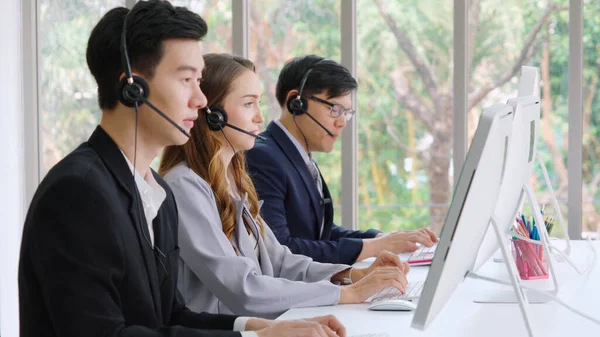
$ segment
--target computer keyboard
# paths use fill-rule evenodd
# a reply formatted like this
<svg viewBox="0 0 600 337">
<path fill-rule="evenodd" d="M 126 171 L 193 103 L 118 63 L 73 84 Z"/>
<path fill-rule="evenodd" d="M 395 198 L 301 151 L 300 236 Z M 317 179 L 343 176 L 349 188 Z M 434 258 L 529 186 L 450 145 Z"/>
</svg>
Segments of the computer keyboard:
<svg viewBox="0 0 600 337">
<path fill-rule="evenodd" d="M 400 291 L 393 287 L 387 287 L 383 289 L 378 293 L 370 297 L 366 302 L 373 302 L 383 300 L 393 299 L 412 300 L 419 298 L 423 289 L 424 281 L 417 281 L 408 283 L 405 294 L 402 294 Z"/>
<path fill-rule="evenodd" d="M 390 335 L 386 333 L 378 333 L 374 334 L 369 334 L 355 335 L 349 337 L 390 337 Z"/>
<path fill-rule="evenodd" d="M 407 261 L 410 264 L 430 264 L 432 261 L 438 244 L 434 244 L 434 245 L 430 247 L 422 246 L 410 255 Z"/>
</svg>

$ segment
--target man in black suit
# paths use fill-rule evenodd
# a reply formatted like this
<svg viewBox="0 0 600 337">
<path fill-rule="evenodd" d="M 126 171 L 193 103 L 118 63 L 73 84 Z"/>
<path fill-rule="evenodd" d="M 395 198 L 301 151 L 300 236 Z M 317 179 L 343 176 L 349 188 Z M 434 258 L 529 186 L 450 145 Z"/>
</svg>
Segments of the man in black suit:
<svg viewBox="0 0 600 337">
<path fill-rule="evenodd" d="M 326 183 L 311 156 L 315 152 L 331 152 L 337 139 L 354 114 L 352 107 L 352 94 L 357 88 L 357 82 L 346 68 L 336 62 L 314 55 L 293 58 L 285 64 L 279 76 L 276 88 L 276 97 L 282 109 L 281 118 L 270 123 L 263 135 L 267 140 L 257 140 L 253 149 L 247 151 L 248 168 L 256 187 L 259 197 L 264 200 L 261 214 L 281 243 L 288 246 L 293 253 L 307 255 L 319 262 L 351 264 L 376 255 L 385 250 L 397 253 L 415 251 L 418 243 L 430 247 L 438 240 L 434 233 L 427 229 L 382 233 L 376 230 L 358 231 L 344 229 L 334 223 L 333 202 Z"/>
<path fill-rule="evenodd" d="M 142 94 L 177 125 L 189 133 L 199 109 L 206 106 L 206 98 L 199 87 L 203 62 L 199 41 L 207 32 L 206 23 L 197 15 L 184 8 L 174 8 L 168 2 L 154 1 L 138 2 L 130 12 L 124 8 L 116 8 L 108 12 L 93 29 L 87 45 L 87 63 L 97 82 L 102 121 L 89 139 L 55 166 L 40 184 L 31 204 L 26 218 L 21 249 L 19 273 L 20 321 L 21 337 L 130 336 L 288 336 L 327 336 L 346 335 L 343 326 L 331 316 L 299 321 L 275 322 L 262 319 L 191 312 L 185 305 L 177 290 L 179 249 L 177 243 L 177 209 L 173 195 L 165 182 L 148 166 L 165 146 L 184 144 L 188 137 L 144 104 L 135 109 L 126 105 L 140 105 Z M 128 95 L 123 95 L 121 80 L 130 78 L 121 58 L 121 33 L 126 25 L 126 45 L 133 73 L 145 79 L 148 87 L 127 86 Z"/>
</svg>

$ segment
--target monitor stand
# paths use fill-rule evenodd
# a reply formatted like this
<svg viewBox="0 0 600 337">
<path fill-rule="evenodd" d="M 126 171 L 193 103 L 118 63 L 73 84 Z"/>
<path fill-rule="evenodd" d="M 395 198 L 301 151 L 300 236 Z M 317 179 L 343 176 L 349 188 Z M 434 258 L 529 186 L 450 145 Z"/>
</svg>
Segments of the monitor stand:
<svg viewBox="0 0 600 337">
<path fill-rule="evenodd" d="M 479 303 L 518 303 L 529 337 L 533 337 L 533 331 L 530 319 L 530 305 L 536 303 L 543 303 L 556 299 L 561 305 L 566 306 L 563 302 L 557 300 L 556 296 L 558 292 L 558 284 L 555 271 L 555 255 L 548 253 L 553 250 L 559 253 L 578 273 L 586 273 L 593 269 L 596 263 L 596 253 L 593 247 L 594 259 L 593 265 L 589 270 L 581 271 L 572 263 L 566 253 L 550 245 L 548 234 L 544 226 L 538 226 L 540 229 L 540 241 L 529 241 L 535 244 L 541 245 L 546 253 L 546 258 L 548 262 L 548 271 L 554 285 L 554 289 L 550 290 L 543 290 L 537 289 L 529 285 L 524 285 L 520 278 L 510 250 L 510 242 L 509 238 L 516 235 L 507 229 L 511 227 L 507 224 L 499 225 L 494 214 L 490 222 L 493 227 L 500 245 L 500 250 L 502 254 L 502 259 L 508 272 L 510 281 L 497 279 L 478 274 L 472 271 L 467 272 L 468 277 L 505 285 L 513 287 L 512 292 L 508 291 L 495 292 L 495 294 L 478 295 L 480 298 L 473 301 Z M 522 187 L 528 202 L 531 206 L 536 223 L 544 223 L 542 217 L 533 189 L 529 183 Z M 598 320 L 585 316 L 585 317 L 600 325 Z M 565 237 L 568 239 L 568 233 Z"/>
<path fill-rule="evenodd" d="M 547 189 L 551 197 L 552 205 L 555 211 L 557 220 L 562 230 L 564 242 L 567 244 L 563 251 L 553 246 L 550 246 L 553 254 L 558 262 L 565 262 L 571 254 L 571 242 L 566 225 L 549 177 L 546 166 L 541 157 L 538 151 L 535 156 L 542 170 Z M 540 237 L 545 237 L 546 241 L 549 242 L 550 238 L 545 226 L 539 226 L 540 233 Z M 544 223 L 540 211 L 534 211 L 534 215 L 536 223 Z M 503 262 L 503 258 L 500 256 L 494 256 L 493 261 L 496 262 Z M 535 193 L 532 192 L 531 197 L 536 205 L 539 205 L 535 197 Z M 571 263 L 578 273 L 582 274 L 575 265 Z M 529 188 L 533 191 L 531 185 L 529 184 Z M 535 216 L 539 214 L 539 217 Z"/>
<path fill-rule="evenodd" d="M 518 273 L 510 248 L 511 243 L 509 237 L 515 236 L 515 232 L 509 232 L 510 224 L 498 224 L 495 214 L 490 221 L 494 229 L 502 254 L 503 260 L 509 275 L 510 282 L 486 277 L 470 271 L 467 276 L 474 278 L 512 286 L 513 290 L 512 292 L 505 291 L 481 296 L 473 301 L 479 303 L 518 303 L 525 323 L 526 328 L 530 337 L 533 337 L 533 332 L 529 317 L 530 304 L 537 303 L 545 303 L 552 299 L 558 292 L 558 284 L 555 271 L 554 260 L 550 251 L 550 247 L 547 233 L 540 235 L 540 241 L 530 241 L 535 244 L 541 245 L 546 253 L 546 258 L 548 262 L 548 273 L 552 280 L 554 289 L 536 292 L 536 295 L 531 296 L 531 292 L 527 291 L 523 285 Z M 533 211 L 534 217 L 537 223 L 543 223 L 540 210 L 536 200 L 535 195 L 531 186 L 528 184 L 521 187 Z M 548 296 L 543 295 L 547 292 Z"/>
<path fill-rule="evenodd" d="M 508 238 L 510 234 L 507 230 L 508 226 L 500 227 L 495 216 L 494 215 L 490 221 L 493 227 L 500 245 L 500 249 L 502 253 L 506 268 L 508 272 L 510 281 L 503 281 L 497 282 L 497 280 L 483 276 L 473 272 L 469 272 L 467 276 L 477 279 L 481 279 L 493 282 L 512 286 L 513 290 L 511 295 L 503 298 L 499 298 L 502 294 L 506 295 L 507 293 L 498 294 L 495 298 L 488 298 L 492 301 L 486 302 L 482 301 L 485 299 L 476 300 L 477 303 L 498 303 L 499 299 L 503 303 L 508 303 L 508 299 L 514 299 L 517 301 L 511 303 L 518 303 L 529 337 L 533 337 L 533 331 L 530 319 L 530 303 L 524 289 L 522 288 L 515 263 L 511 263 L 513 259 L 510 250 L 510 242 Z"/>
<path fill-rule="evenodd" d="M 546 166 L 541 157 L 539 151 L 536 156 L 542 170 L 547 189 L 550 194 L 552 202 L 553 207 L 555 211 L 558 222 L 561 227 L 563 234 L 564 239 L 566 243 L 566 247 L 563 252 L 565 256 L 561 255 L 556 256 L 558 262 L 563 262 L 565 257 L 569 257 L 571 252 L 571 244 L 570 239 L 566 225 L 565 225 L 561 210 L 559 205 L 547 172 Z M 545 227 L 546 226 L 539 226 L 541 230 L 541 236 L 545 236 L 548 241 L 549 239 L 549 235 Z M 541 216 L 541 212 L 535 211 L 533 215 L 540 215 L 536 220 L 536 222 L 544 224 L 543 219 Z M 558 248 L 553 247 L 554 250 Z M 537 222 L 541 220 L 543 222 Z M 535 202 L 535 195 L 534 200 Z"/>
</svg>

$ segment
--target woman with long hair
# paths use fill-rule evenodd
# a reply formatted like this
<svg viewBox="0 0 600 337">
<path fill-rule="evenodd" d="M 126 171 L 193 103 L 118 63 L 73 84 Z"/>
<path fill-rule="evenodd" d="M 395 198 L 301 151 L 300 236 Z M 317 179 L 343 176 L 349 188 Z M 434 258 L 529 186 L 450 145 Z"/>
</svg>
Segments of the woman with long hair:
<svg viewBox="0 0 600 337">
<path fill-rule="evenodd" d="M 204 58 L 205 66 L 200 87 L 207 97 L 209 110 L 201 110 L 191 133 L 192 137 L 185 145 L 165 148 L 159 170 L 173 191 L 178 207 L 180 256 L 178 286 L 189 308 L 209 312 L 274 317 L 291 308 L 348 303 L 360 303 L 385 287 L 392 286 L 404 292 L 408 266 L 391 253 L 383 251 L 369 268 L 352 268 L 347 265 L 317 263 L 307 256 L 292 254 L 287 247 L 281 245 L 260 216 L 261 205 L 251 179 L 245 169 L 244 151 L 253 147 L 255 138 L 247 133 L 257 135 L 263 119 L 259 106 L 262 90 L 252 62 L 243 58 L 225 54 L 206 54 Z M 226 126 L 225 122 L 246 132 L 242 132 Z"/>
</svg>

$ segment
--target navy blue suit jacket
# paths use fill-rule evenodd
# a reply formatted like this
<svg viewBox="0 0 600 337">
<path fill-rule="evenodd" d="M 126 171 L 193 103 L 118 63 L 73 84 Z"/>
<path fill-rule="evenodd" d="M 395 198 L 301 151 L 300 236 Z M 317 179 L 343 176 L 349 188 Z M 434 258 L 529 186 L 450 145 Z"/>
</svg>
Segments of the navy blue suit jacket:
<svg viewBox="0 0 600 337">
<path fill-rule="evenodd" d="M 319 262 L 351 264 L 355 262 L 362 249 L 362 238 L 374 238 L 380 232 L 375 230 L 361 231 L 348 230 L 334 224 L 333 219 L 333 203 L 326 183 L 323 179 L 323 198 L 322 198 L 306 164 L 298 150 L 283 130 L 272 121 L 262 134 L 267 140 L 257 140 L 253 149 L 247 151 L 248 169 L 256 187 L 260 199 L 265 200 L 262 209 L 262 216 L 280 242 L 289 247 L 293 253 L 307 255 Z M 320 236 L 320 226 L 324 218 L 323 232 Z"/>
</svg>

